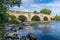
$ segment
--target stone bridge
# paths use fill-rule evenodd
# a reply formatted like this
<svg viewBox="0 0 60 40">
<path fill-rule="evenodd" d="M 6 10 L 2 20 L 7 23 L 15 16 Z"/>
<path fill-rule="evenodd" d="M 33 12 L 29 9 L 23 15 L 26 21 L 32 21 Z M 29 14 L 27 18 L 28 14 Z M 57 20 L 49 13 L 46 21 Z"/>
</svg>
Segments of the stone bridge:
<svg viewBox="0 0 60 40">
<path fill-rule="evenodd" d="M 46 14 L 38 13 L 29 12 L 25 12 L 13 11 L 8 11 L 9 15 L 13 15 L 17 17 L 19 19 L 23 19 L 25 21 L 34 21 L 32 20 L 39 21 L 50 21 L 54 18 L 51 16 Z"/>
</svg>

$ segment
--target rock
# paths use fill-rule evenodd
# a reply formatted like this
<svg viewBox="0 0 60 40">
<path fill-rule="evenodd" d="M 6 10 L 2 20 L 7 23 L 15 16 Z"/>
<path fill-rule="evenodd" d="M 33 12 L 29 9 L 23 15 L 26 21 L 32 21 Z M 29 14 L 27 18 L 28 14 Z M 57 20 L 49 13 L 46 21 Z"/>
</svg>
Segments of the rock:
<svg viewBox="0 0 60 40">
<path fill-rule="evenodd" d="M 37 40 L 36 35 L 32 34 L 33 33 L 28 33 L 28 36 L 26 36 L 30 39 L 28 40 Z"/>
<path fill-rule="evenodd" d="M 8 37 L 4 37 L 7 39 L 9 38 L 13 39 L 14 38 L 10 36 L 6 36 Z"/>
<path fill-rule="evenodd" d="M 14 31 L 15 32 L 17 32 L 16 28 Z"/>
<path fill-rule="evenodd" d="M 19 40 L 26 40 L 26 37 L 24 36 Z"/>
<path fill-rule="evenodd" d="M 21 29 L 23 29 L 23 27 L 19 27 L 19 31 Z"/>
</svg>

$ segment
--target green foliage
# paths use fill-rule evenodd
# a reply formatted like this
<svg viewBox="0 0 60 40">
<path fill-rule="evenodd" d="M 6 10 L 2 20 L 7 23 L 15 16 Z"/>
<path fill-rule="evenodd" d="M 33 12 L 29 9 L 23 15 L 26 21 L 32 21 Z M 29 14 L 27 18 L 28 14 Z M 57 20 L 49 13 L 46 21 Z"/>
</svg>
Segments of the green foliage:
<svg viewBox="0 0 60 40">
<path fill-rule="evenodd" d="M 60 21 L 60 16 L 57 16 L 57 15 L 53 18 L 57 21 Z"/>
<path fill-rule="evenodd" d="M 52 10 L 47 9 L 43 9 L 39 12 L 41 13 L 50 15 L 51 11 Z"/>
<path fill-rule="evenodd" d="M 21 0 L 0 0 L 0 2 L 6 5 L 10 5 L 11 7 L 14 6 L 20 6 L 21 4 Z"/>
<path fill-rule="evenodd" d="M 11 20 L 9 20 L 9 23 L 13 24 L 17 24 L 18 22 L 18 20 L 15 16 L 11 15 L 10 16 Z"/>
<path fill-rule="evenodd" d="M 33 21 L 29 23 L 32 25 L 36 25 L 36 21 Z"/>
<path fill-rule="evenodd" d="M 7 21 L 8 19 L 8 14 L 6 12 L 7 8 L 1 3 L 0 4 L 0 23 L 5 23 L 9 21 Z"/>
<path fill-rule="evenodd" d="M 8 10 L 10 4 L 11 7 L 16 6 L 18 6 L 18 8 L 21 4 L 21 0 L 0 0 L 0 23 L 4 23 L 8 22 L 9 16 L 9 14 L 5 12 Z M 14 19 L 14 21 L 15 21 L 15 20 Z"/>
<path fill-rule="evenodd" d="M 37 13 L 37 11 L 34 11 L 34 13 Z"/>
</svg>

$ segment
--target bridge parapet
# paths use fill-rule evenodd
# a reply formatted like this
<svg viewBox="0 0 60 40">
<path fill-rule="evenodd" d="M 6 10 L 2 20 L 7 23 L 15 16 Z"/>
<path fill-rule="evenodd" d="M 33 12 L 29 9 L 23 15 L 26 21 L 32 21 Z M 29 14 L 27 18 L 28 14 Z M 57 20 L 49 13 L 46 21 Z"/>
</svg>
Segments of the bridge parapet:
<svg viewBox="0 0 60 40">
<path fill-rule="evenodd" d="M 38 16 L 42 22 L 43 20 L 44 22 L 44 18 L 47 18 L 49 22 L 51 19 L 52 18 L 54 18 L 52 16 L 45 14 L 41 14 L 43 13 L 38 14 L 31 12 L 25 12 L 13 11 L 8 11 L 6 12 L 10 15 L 13 15 L 17 17 L 21 16 L 25 16 L 27 19 L 27 21 L 31 21 L 31 20 L 34 16 Z"/>
</svg>

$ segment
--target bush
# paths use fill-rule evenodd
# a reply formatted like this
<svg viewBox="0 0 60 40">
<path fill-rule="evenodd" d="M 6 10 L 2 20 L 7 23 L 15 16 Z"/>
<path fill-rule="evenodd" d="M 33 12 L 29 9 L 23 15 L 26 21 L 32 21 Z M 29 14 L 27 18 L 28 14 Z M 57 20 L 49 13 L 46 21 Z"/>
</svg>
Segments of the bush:
<svg viewBox="0 0 60 40">
<path fill-rule="evenodd" d="M 8 21 L 10 22 L 8 23 L 13 24 L 17 24 L 18 22 L 18 18 L 16 18 L 16 17 L 11 15 L 10 18 L 12 19 Z"/>
<path fill-rule="evenodd" d="M 57 21 L 60 21 L 60 16 L 57 16 L 57 15 L 53 18 Z"/>
</svg>

